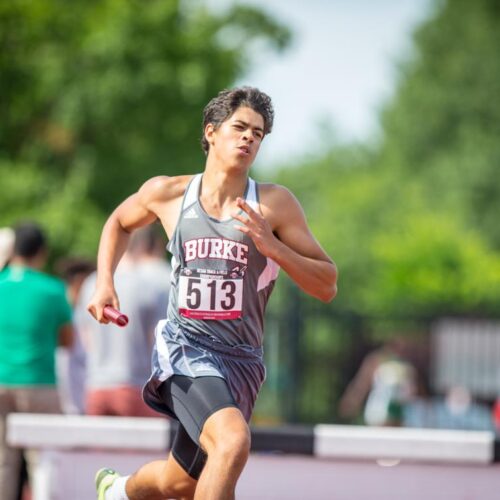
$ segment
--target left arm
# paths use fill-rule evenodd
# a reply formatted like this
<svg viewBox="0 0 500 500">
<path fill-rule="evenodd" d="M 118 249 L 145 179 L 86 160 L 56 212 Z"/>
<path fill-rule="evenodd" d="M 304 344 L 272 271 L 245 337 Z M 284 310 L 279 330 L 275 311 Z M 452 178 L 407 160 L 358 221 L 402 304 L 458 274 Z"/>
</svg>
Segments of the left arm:
<svg viewBox="0 0 500 500">
<path fill-rule="evenodd" d="M 337 270 L 333 261 L 321 247 L 312 234 L 307 224 L 303 210 L 296 198 L 287 190 L 281 186 L 267 185 L 262 188 L 262 214 L 255 212 L 241 197 L 237 201 L 238 206 L 246 213 L 247 217 L 239 215 L 233 217 L 244 224 L 235 227 L 241 231 L 247 234 L 251 237 L 260 253 L 272 259 L 283 268 L 296 284 L 305 292 L 325 302 L 331 301 L 337 293 Z"/>
</svg>

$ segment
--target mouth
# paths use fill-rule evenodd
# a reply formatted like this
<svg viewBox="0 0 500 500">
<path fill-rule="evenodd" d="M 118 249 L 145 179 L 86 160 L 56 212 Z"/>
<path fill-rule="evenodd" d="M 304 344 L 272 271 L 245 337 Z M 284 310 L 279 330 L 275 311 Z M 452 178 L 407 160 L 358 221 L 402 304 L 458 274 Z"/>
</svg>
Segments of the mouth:
<svg viewBox="0 0 500 500">
<path fill-rule="evenodd" d="M 249 147 L 244 145 L 245 146 L 239 146 L 238 148 L 242 154 L 246 155 L 250 155 L 250 149 Z"/>
</svg>

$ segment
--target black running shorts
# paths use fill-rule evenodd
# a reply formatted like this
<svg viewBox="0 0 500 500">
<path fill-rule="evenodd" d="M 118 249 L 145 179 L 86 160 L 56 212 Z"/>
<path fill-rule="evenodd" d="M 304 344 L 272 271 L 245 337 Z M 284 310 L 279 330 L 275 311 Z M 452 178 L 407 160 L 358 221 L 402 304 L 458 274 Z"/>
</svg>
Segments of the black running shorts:
<svg viewBox="0 0 500 500">
<path fill-rule="evenodd" d="M 179 428 L 173 441 L 171 452 L 176 460 L 191 477 L 198 480 L 206 460 L 206 454 L 200 446 L 199 439 L 205 421 L 218 410 L 228 407 L 237 407 L 226 383 L 221 377 L 207 376 L 194 378 L 180 375 L 174 375 L 161 384 L 159 391 L 162 399 L 180 423 Z"/>
</svg>

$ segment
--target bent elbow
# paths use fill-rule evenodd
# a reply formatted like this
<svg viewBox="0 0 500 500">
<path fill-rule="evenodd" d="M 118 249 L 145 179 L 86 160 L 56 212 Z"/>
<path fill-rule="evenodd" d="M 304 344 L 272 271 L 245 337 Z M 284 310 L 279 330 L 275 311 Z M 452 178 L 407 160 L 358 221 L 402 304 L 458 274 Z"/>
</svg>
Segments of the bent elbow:
<svg viewBox="0 0 500 500">
<path fill-rule="evenodd" d="M 332 273 L 329 280 L 328 286 L 326 287 L 324 292 L 320 298 L 324 303 L 328 303 L 332 301 L 336 297 L 337 293 L 337 281 L 338 275 L 337 266 L 333 263 Z"/>
<path fill-rule="evenodd" d="M 331 287 L 323 293 L 318 297 L 322 302 L 327 303 L 331 302 L 336 296 L 337 294 L 337 288 L 336 284 L 332 287 Z"/>
</svg>

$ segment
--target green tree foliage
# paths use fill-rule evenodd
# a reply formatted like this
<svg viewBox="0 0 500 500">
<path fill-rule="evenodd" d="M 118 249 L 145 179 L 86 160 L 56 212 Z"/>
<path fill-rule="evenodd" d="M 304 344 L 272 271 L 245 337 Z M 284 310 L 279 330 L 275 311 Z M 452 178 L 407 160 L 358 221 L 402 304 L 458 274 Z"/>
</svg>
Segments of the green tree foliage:
<svg viewBox="0 0 500 500">
<path fill-rule="evenodd" d="M 310 161 L 294 170 L 282 170 L 277 180 L 292 188 L 304 204 L 312 226 L 319 239 L 338 263 L 340 271 L 339 290 L 335 308 L 376 316 L 422 316 L 446 314 L 497 314 L 497 298 L 500 294 L 500 225 L 497 221 L 500 210 L 500 102 L 496 97 L 500 72 L 500 9 L 497 2 L 482 0 L 475 2 L 451 0 L 437 3 L 432 17 L 415 32 L 413 56 L 402 65 L 397 90 L 382 115 L 383 137 L 379 144 L 370 149 L 365 146 L 334 147 L 330 154 Z"/>
<path fill-rule="evenodd" d="M 306 166 L 281 171 L 277 179 L 295 192 L 305 208 L 311 228 L 329 254 L 333 256 L 339 267 L 339 293 L 334 305 L 337 311 L 352 311 L 360 315 L 392 317 L 470 313 L 495 314 L 500 288 L 500 254 L 493 249 L 488 237 L 477 227 L 470 225 L 462 214 L 445 206 L 433 207 L 427 201 L 429 186 L 420 180 L 405 179 L 377 163 L 377 156 L 359 145 L 336 150 L 325 158 L 312 160 Z"/>
<path fill-rule="evenodd" d="M 500 4 L 491 0 L 449 0 L 437 2 L 430 19 L 422 24 L 415 33 L 413 55 L 402 65 L 397 89 L 382 114 L 382 137 L 378 144 L 369 147 L 365 145 L 333 146 L 329 154 L 305 160 L 294 168 L 283 169 L 277 176 L 277 181 L 291 188 L 303 204 L 313 232 L 339 266 L 339 293 L 333 304 L 320 307 L 311 300 L 303 299 L 304 334 L 297 352 L 306 353 L 294 369 L 300 373 L 299 414 L 301 419 L 328 421 L 335 414 L 336 402 L 347 381 L 340 379 L 358 343 L 376 340 L 398 333 L 417 334 L 426 322 L 420 319 L 452 315 L 498 316 L 498 298 L 500 294 L 500 225 L 497 221 L 500 210 L 500 102 L 496 96 L 500 77 Z"/>
<path fill-rule="evenodd" d="M 449 0 L 437 4 L 434 15 L 415 32 L 415 55 L 402 66 L 399 87 L 394 98 L 383 115 L 385 138 L 383 149 L 383 161 L 391 168 L 404 170 L 404 183 L 410 178 L 420 179 L 426 186 L 426 202 L 432 207 L 446 207 L 463 215 L 468 225 L 477 228 L 483 237 L 498 250 L 500 246 L 500 225 L 497 221 L 500 210 L 500 141 L 500 102 L 498 98 L 500 75 L 500 4 L 494 0 L 479 0 L 473 3 L 462 0 Z"/>
<path fill-rule="evenodd" d="M 259 10 L 239 5 L 219 14 L 210 13 L 202 2 L 117 0 L 64 2 L 60 0 L 39 0 L 32 2 L 14 0 L 0 5 L 0 93 L 2 116 L 0 123 L 0 155 L 11 161 L 26 162 L 63 177 L 70 176 L 72 171 L 83 164 L 88 171 L 89 196 L 98 207 L 107 211 L 151 176 L 200 170 L 204 158 L 198 145 L 201 134 L 201 109 L 220 90 L 231 85 L 254 61 L 252 48 L 268 46 L 279 51 L 287 45 L 290 35 L 288 30 Z"/>
<path fill-rule="evenodd" d="M 217 13 L 207 10 L 203 1 L 157 0 L 142 2 L 135 0 L 74 1 L 69 4 L 60 0 L 13 1 L 0 3 L 0 178 L 2 182 L 0 225 L 10 225 L 21 219 L 37 219 L 48 229 L 57 255 L 68 253 L 94 255 L 104 218 L 117 203 L 134 191 L 149 177 L 162 174 L 172 175 L 201 170 L 205 159 L 200 147 L 202 110 L 207 101 L 242 76 L 262 50 L 282 50 L 288 45 L 290 31 L 263 12 L 246 6 L 236 6 Z"/>
<path fill-rule="evenodd" d="M 21 221 L 34 220 L 40 221 L 48 233 L 51 249 L 51 259 L 70 254 L 91 257 L 96 255 L 98 233 L 104 222 L 104 216 L 87 197 L 87 188 L 89 180 L 88 172 L 83 168 L 73 169 L 68 176 L 62 177 L 53 172 L 41 169 L 33 165 L 0 161 L 0 178 L 2 182 L 2 193 L 0 197 L 0 226 L 8 226 Z"/>
</svg>

